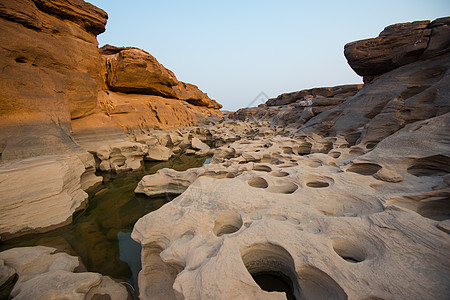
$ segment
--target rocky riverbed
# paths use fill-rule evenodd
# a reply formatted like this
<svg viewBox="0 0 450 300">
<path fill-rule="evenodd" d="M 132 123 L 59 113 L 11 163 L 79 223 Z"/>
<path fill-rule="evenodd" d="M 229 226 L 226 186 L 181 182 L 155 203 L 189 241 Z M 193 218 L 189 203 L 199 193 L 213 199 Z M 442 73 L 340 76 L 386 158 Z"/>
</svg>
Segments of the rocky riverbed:
<svg viewBox="0 0 450 300">
<path fill-rule="evenodd" d="M 0 284 L 5 298 L 24 299 L 126 299 L 132 297 L 118 275 L 105 271 L 107 255 L 91 262 L 75 247 L 50 246 L 48 240 L 13 248 L 4 246 L 18 238 L 36 238 L 39 233 L 75 226 L 72 219 L 89 212 L 95 204 L 88 196 L 109 174 L 125 179 L 140 174 L 130 191 L 132 199 L 174 195 L 157 210 L 149 213 L 144 208 L 137 223 L 127 223 L 133 239 L 140 243 L 142 268 L 139 272 L 137 286 L 140 299 L 444 299 L 450 296 L 450 33 L 450 18 L 390 25 L 378 37 L 346 44 L 344 53 L 351 68 L 364 79 L 364 84 L 314 88 L 281 95 L 257 107 L 244 109 L 222 115 L 221 106 L 194 85 L 182 82 L 145 50 L 132 47 L 97 46 L 96 35 L 105 30 L 107 13 L 83 1 L 25 1 L 8 1 L 0 5 L 0 63 L 2 67 L 0 97 L 0 241 L 4 250 L 0 254 Z M 104 203 L 114 206 L 115 212 L 96 216 L 81 235 L 86 241 L 102 232 L 108 237 L 123 238 L 118 227 L 107 227 L 124 214 L 120 192 L 110 195 L 100 187 L 97 195 L 106 197 Z M 190 157 L 193 161 L 209 157 L 208 164 L 191 166 L 176 170 L 169 163 L 145 174 L 147 162 L 169 162 L 176 157 Z M 91 247 L 112 247 L 108 243 L 94 242 Z M 71 236 L 58 237 L 67 246 Z M 131 211 L 139 208 L 128 201 Z"/>
</svg>

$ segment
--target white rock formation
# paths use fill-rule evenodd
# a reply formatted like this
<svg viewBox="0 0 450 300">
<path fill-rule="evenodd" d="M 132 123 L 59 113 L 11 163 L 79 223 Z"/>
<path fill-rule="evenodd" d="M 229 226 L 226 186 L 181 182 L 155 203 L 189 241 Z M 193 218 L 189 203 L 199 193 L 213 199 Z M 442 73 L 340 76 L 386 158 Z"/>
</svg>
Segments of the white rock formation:
<svg viewBox="0 0 450 300">
<path fill-rule="evenodd" d="M 156 146 L 151 146 L 149 147 L 147 155 L 145 156 L 145 160 L 156 161 L 168 161 L 172 155 L 172 150 L 168 148 L 169 147 L 154 145 Z"/>
<path fill-rule="evenodd" d="M 60 252 L 53 248 L 41 246 L 31 247 L 16 248 L 0 252 L 0 261 L 3 261 L 6 267 L 13 270 L 18 275 L 18 279 L 10 295 L 16 299 L 96 299 L 102 296 L 114 300 L 122 300 L 127 299 L 128 293 L 125 287 L 106 276 L 96 273 L 85 272 L 81 273 L 73 273 L 80 264 L 79 258 Z M 4 275 L 2 269 L 0 269 L 0 277 Z"/>
<path fill-rule="evenodd" d="M 120 142 L 115 144 L 103 146 L 96 150 L 96 157 L 101 160 L 98 168 L 103 171 L 111 171 L 118 172 L 130 170 L 135 170 L 141 167 L 141 162 L 148 151 L 148 146 L 143 144 L 138 143 L 126 142 Z"/>
<path fill-rule="evenodd" d="M 209 150 L 210 148 L 209 146 L 204 143 L 199 139 L 195 137 L 193 138 L 192 139 L 191 144 L 192 148 L 196 149 L 197 150 Z"/>
<path fill-rule="evenodd" d="M 101 178 L 94 175 L 94 161 L 91 155 L 87 153 L 81 153 L 77 155 L 55 156 L 44 156 L 6 163 L 0 166 L 0 217 L 0 234 L 2 238 L 28 231 L 39 230 L 63 224 L 71 221 L 72 214 L 81 207 L 88 197 L 84 190 L 96 183 L 101 182 Z"/>
<path fill-rule="evenodd" d="M 142 180 L 136 191 L 151 194 L 164 190 L 181 191 L 190 185 L 184 193 L 158 210 L 143 217 L 136 224 L 131 236 L 143 245 L 142 259 L 143 268 L 139 275 L 140 299 L 285 299 L 284 293 L 264 291 L 256 282 L 262 275 L 285 282 L 289 293 L 297 299 L 431 299 L 445 299 L 450 293 L 450 237 L 448 233 L 450 182 L 449 171 L 449 114 L 411 124 L 374 146 L 358 145 L 348 148 L 342 139 L 313 136 L 296 139 L 279 138 L 239 141 L 217 150 L 212 164 L 182 172 L 163 170 Z M 324 152 L 302 156 L 306 150 Z"/>
</svg>

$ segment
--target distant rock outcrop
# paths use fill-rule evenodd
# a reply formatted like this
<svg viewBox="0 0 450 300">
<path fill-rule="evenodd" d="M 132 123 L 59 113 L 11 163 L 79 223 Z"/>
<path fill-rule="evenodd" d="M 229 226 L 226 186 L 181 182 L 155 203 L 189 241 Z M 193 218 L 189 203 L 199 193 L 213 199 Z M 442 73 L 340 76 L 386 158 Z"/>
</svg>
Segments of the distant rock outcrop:
<svg viewBox="0 0 450 300">
<path fill-rule="evenodd" d="M 442 115 L 450 111 L 450 85 L 450 17 L 434 20 L 390 25 L 377 38 L 349 43 L 345 47 L 345 54 L 351 66 L 360 76 L 370 76 L 370 80 L 363 86 L 354 85 L 323 89 L 314 89 L 281 95 L 274 99 L 268 100 L 266 104 L 256 108 L 241 109 L 228 117 L 243 120 L 267 120 L 276 125 L 286 126 L 299 136 L 308 136 L 314 134 L 326 139 L 341 137 L 351 145 L 359 144 L 363 147 L 372 146 L 410 123 Z M 342 94 L 334 95 L 333 90 Z"/>
<path fill-rule="evenodd" d="M 378 37 L 369 39 L 352 42 L 345 45 L 344 52 L 349 64 L 357 74 L 364 77 L 364 81 L 368 82 L 372 81 L 374 76 L 380 75 L 393 70 L 398 67 L 418 61 L 432 58 L 449 52 L 450 40 L 449 30 L 450 22 L 450 17 L 438 19 L 430 23 L 430 21 L 419 21 L 408 23 L 395 24 L 387 27 L 380 33 Z"/>
<path fill-rule="evenodd" d="M 331 87 L 326 87 L 307 89 L 296 92 L 287 93 L 280 95 L 276 98 L 270 99 L 265 103 L 255 108 L 244 108 L 228 115 L 229 118 L 235 119 L 243 121 L 264 119 L 272 121 L 274 125 L 281 125 L 300 126 L 307 122 L 309 119 L 342 103 L 348 98 L 356 94 L 361 88 L 362 84 L 355 84 L 353 85 L 346 85 Z"/>
</svg>

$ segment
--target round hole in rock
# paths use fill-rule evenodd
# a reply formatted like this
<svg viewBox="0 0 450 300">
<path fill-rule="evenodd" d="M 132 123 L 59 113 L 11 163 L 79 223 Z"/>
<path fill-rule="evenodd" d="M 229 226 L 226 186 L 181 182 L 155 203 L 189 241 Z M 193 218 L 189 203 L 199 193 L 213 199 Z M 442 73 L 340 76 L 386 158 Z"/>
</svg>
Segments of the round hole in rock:
<svg viewBox="0 0 450 300">
<path fill-rule="evenodd" d="M 362 175 L 372 175 L 382 168 L 380 165 L 371 163 L 356 163 L 346 169 L 347 172 L 351 172 L 356 173 Z"/>
<path fill-rule="evenodd" d="M 14 60 L 18 63 L 26 63 L 27 61 L 28 60 L 24 57 L 18 57 Z"/>
<path fill-rule="evenodd" d="M 433 156 L 425 157 L 412 160 L 411 166 L 406 169 L 408 173 L 418 177 L 425 176 L 441 176 L 450 173 L 450 157 L 443 155 L 435 155 Z"/>
<path fill-rule="evenodd" d="M 322 162 L 319 160 L 303 160 L 305 161 L 301 161 L 301 164 L 314 168 L 316 168 L 322 166 Z"/>
<path fill-rule="evenodd" d="M 294 154 L 292 148 L 290 147 L 282 147 L 282 150 L 284 154 Z"/>
<path fill-rule="evenodd" d="M 288 174 L 287 172 L 278 170 L 279 171 L 275 171 L 270 174 L 271 176 L 278 177 L 282 177 L 289 176 L 289 172 Z"/>
<path fill-rule="evenodd" d="M 260 177 L 256 177 L 247 182 L 251 187 L 260 188 L 266 188 L 268 187 L 268 183 L 267 182 L 264 178 Z"/>
<path fill-rule="evenodd" d="M 269 166 L 257 164 L 255 164 L 253 168 L 253 170 L 258 171 L 269 172 L 273 171 L 272 170 Z"/>
<path fill-rule="evenodd" d="M 299 187 L 295 184 L 291 182 L 284 182 L 278 185 L 270 185 L 272 186 L 267 189 L 268 192 L 284 194 L 291 194 L 295 192 L 298 188 Z"/>
<path fill-rule="evenodd" d="M 226 178 L 235 178 L 236 176 L 236 175 L 230 172 L 228 172 L 226 176 Z"/>
<path fill-rule="evenodd" d="M 366 149 L 372 149 L 378 144 L 374 142 L 373 143 L 369 143 L 365 145 Z"/>
<path fill-rule="evenodd" d="M 217 217 L 215 221 L 213 231 L 216 236 L 221 236 L 225 234 L 230 234 L 236 232 L 242 227 L 243 223 L 243 222 L 242 218 L 240 214 L 234 211 L 227 211 L 220 213 Z"/>
<path fill-rule="evenodd" d="M 283 163 L 277 166 L 280 168 L 286 168 L 296 166 L 299 164 L 295 162 L 287 162 Z"/>
<path fill-rule="evenodd" d="M 341 155 L 341 153 L 339 152 L 329 152 L 328 155 L 334 158 L 339 158 Z"/>
<path fill-rule="evenodd" d="M 271 292 L 275 291 L 280 292 L 285 292 L 287 299 L 300 299 L 300 287 L 295 269 L 295 265 L 292 256 L 283 248 L 277 245 L 271 244 L 255 244 L 241 251 L 241 256 L 245 266 L 252 277 L 262 290 Z"/>
<path fill-rule="evenodd" d="M 297 146 L 297 153 L 300 155 L 306 155 L 311 153 L 312 144 L 308 142 L 303 142 Z"/>
<path fill-rule="evenodd" d="M 298 270 L 298 274 L 299 282 L 301 289 L 301 293 L 302 299 L 329 299 L 342 300 L 349 299 L 347 295 L 341 287 L 329 275 L 317 268 L 313 266 L 306 266 Z"/>
<path fill-rule="evenodd" d="M 360 155 L 364 154 L 364 151 L 360 149 L 353 149 L 349 151 L 349 154 L 354 155 Z"/>
<path fill-rule="evenodd" d="M 339 239 L 333 241 L 333 248 L 336 253 L 342 258 L 346 261 L 352 263 L 357 263 L 361 262 L 365 260 L 367 255 L 364 249 L 363 249 L 355 243 L 352 242 L 347 240 Z"/>
<path fill-rule="evenodd" d="M 329 183 L 327 182 L 315 181 L 311 181 L 313 182 L 309 182 L 306 184 L 308 187 L 315 188 L 324 188 L 329 186 Z"/>
</svg>

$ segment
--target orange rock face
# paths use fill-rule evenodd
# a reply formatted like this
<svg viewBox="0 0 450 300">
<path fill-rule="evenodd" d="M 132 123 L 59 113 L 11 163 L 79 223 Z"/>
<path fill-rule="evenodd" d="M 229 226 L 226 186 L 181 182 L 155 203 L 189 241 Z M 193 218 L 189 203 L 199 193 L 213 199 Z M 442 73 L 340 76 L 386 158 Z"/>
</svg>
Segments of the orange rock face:
<svg viewBox="0 0 450 300">
<path fill-rule="evenodd" d="M 153 95 L 184 100 L 195 106 L 202 106 L 215 109 L 219 109 L 223 107 L 214 100 L 209 98 L 207 94 L 203 92 L 195 85 L 178 81 L 174 73 L 163 66 L 151 55 L 147 52 L 138 48 L 128 47 L 116 47 L 107 45 L 100 48 L 100 52 L 103 56 L 105 67 L 105 76 L 106 88 L 112 91 L 133 94 L 144 94 Z"/>
<path fill-rule="evenodd" d="M 57 154 L 74 151 L 78 148 L 70 138 L 70 120 L 89 114 L 96 108 L 100 66 L 100 56 L 97 50 L 96 34 L 104 30 L 107 14 L 99 9 L 82 1 L 3 1 L 0 5 L 0 67 L 2 71 L 0 75 L 0 148 L 3 160 L 8 160 L 45 154 Z"/>
<path fill-rule="evenodd" d="M 72 138 L 72 121 L 84 128 L 92 124 L 90 115 L 102 115 L 102 128 L 110 128 L 113 136 L 124 128 L 165 127 L 189 125 L 199 120 L 199 116 L 220 115 L 220 105 L 194 86 L 179 82 L 171 71 L 164 68 L 154 57 L 142 50 L 134 48 L 119 48 L 127 50 L 107 53 L 99 53 L 96 35 L 104 31 L 108 16 L 103 10 L 81 0 L 26 0 L 14 1 L 0 2 L 0 93 L 0 154 L 1 162 L 35 156 L 68 153 L 82 150 Z M 113 110 L 119 110 L 125 106 L 132 107 L 134 116 L 140 114 L 133 109 L 144 109 L 142 114 L 146 116 L 144 123 L 140 118 L 133 119 L 130 114 L 123 113 L 120 117 L 109 117 L 116 114 L 106 105 L 121 102 Z M 142 97 L 137 93 L 163 96 L 171 99 L 161 99 L 154 97 L 150 100 L 141 101 Z M 129 93 L 113 97 L 111 90 Z M 158 111 L 166 111 L 163 118 Z M 114 100 L 118 98 L 123 99 L 130 95 L 128 100 Z M 161 109 L 163 103 L 167 109 Z"/>
</svg>

